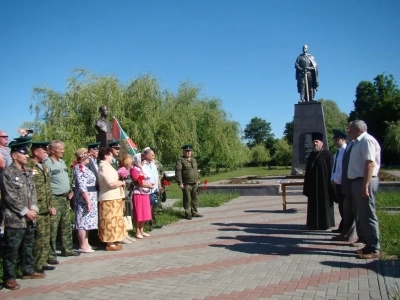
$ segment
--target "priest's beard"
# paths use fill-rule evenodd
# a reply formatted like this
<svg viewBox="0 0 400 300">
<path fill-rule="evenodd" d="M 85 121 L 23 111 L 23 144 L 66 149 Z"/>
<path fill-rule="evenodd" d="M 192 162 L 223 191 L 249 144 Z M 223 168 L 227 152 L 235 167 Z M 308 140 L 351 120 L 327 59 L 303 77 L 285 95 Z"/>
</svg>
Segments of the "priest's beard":
<svg viewBox="0 0 400 300">
<path fill-rule="evenodd" d="M 322 146 L 314 146 L 313 151 L 316 152 L 320 152 L 322 150 Z"/>
</svg>

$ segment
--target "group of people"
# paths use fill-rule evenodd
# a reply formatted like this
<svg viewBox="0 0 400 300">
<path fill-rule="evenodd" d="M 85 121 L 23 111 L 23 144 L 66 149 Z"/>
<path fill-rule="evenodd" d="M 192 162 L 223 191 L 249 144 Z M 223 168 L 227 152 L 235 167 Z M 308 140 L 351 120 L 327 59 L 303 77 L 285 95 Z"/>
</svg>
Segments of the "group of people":
<svg viewBox="0 0 400 300">
<path fill-rule="evenodd" d="M 312 133 L 313 150 L 308 157 L 305 174 L 303 194 L 308 197 L 307 216 L 307 226 L 312 229 L 319 230 L 326 230 L 335 226 L 334 213 L 334 203 L 338 203 L 341 220 L 338 228 L 331 231 L 339 235 L 331 237 L 333 241 L 351 242 L 355 230 L 359 238 L 350 246 L 363 247 L 355 251 L 359 258 L 380 258 L 379 225 L 375 210 L 376 196 L 379 181 L 378 176 L 380 165 L 381 147 L 375 138 L 367 133 L 367 124 L 361 120 L 356 120 L 348 123 L 347 133 L 336 129 L 333 132 L 334 143 L 337 149 L 334 159 L 332 155 L 324 146 L 322 133 L 316 132 Z"/>
<path fill-rule="evenodd" d="M 78 256 L 82 253 L 91 253 L 95 251 L 89 243 L 89 231 L 97 230 L 99 240 L 106 244 L 105 251 L 117 251 L 122 249 L 122 245 L 150 236 L 144 229 L 144 223 L 151 220 L 153 228 L 160 228 L 156 221 L 156 215 L 159 202 L 158 192 L 164 192 L 155 160 L 155 148 L 146 147 L 141 153 L 132 156 L 126 153 L 120 157 L 120 141 L 108 141 L 107 147 L 100 147 L 100 143 L 91 143 L 85 148 L 81 148 L 75 151 L 76 160 L 72 167 L 72 180 L 70 180 L 68 169 L 63 159 L 64 143 L 58 139 L 48 142 L 32 142 L 31 137 L 25 136 L 10 142 L 6 133 L 0 130 L 0 166 L 1 214 L 4 225 L 2 245 L 3 271 L 3 286 L 12 290 L 21 288 L 16 279 L 16 262 L 20 260 L 23 279 L 36 279 L 45 278 L 45 271 L 54 270 L 58 262 L 56 249 L 57 233 L 61 244 L 61 256 Z M 191 157 L 191 145 L 186 145 L 182 159 L 178 159 L 180 166 L 177 173 L 178 183 L 183 192 L 186 217 L 201 217 L 197 210 L 198 171 L 196 161 Z M 130 237 L 126 228 L 127 217 L 132 217 L 136 228 L 135 237 Z M 76 230 L 80 249 L 74 252 L 72 236 L 73 226 Z M 71 207 L 73 207 L 75 218 L 74 225 L 71 221 Z M 191 195 L 194 199 L 190 209 L 189 199 Z"/>
</svg>

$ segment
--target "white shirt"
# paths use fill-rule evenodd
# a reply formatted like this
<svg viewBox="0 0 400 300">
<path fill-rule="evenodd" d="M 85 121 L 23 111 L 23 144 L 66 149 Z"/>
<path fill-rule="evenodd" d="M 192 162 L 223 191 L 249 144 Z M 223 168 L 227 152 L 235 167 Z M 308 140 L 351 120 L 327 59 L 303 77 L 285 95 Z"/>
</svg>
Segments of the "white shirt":
<svg viewBox="0 0 400 300">
<path fill-rule="evenodd" d="M 364 177 L 365 165 L 365 161 L 369 160 L 373 161 L 375 164 L 372 176 L 377 176 L 380 168 L 380 158 L 381 148 L 379 144 L 374 137 L 370 135 L 366 132 L 364 132 L 357 138 L 353 142 L 352 150 L 350 154 L 349 164 L 348 169 L 348 179 L 354 179 L 358 177 Z"/>
<path fill-rule="evenodd" d="M 143 166 L 144 169 L 146 173 L 150 178 L 150 182 L 154 184 L 154 188 L 151 191 L 151 193 L 155 193 L 158 192 L 158 186 L 159 182 L 158 171 L 154 161 L 150 162 L 150 163 L 146 161 L 146 162 Z"/>
<path fill-rule="evenodd" d="M 342 167 L 343 157 L 347 147 L 347 144 L 345 143 L 337 150 L 337 154 L 335 154 L 334 159 L 334 165 L 332 169 L 331 180 L 333 180 L 335 183 L 340 185 L 341 183 L 342 171 Z"/>
</svg>

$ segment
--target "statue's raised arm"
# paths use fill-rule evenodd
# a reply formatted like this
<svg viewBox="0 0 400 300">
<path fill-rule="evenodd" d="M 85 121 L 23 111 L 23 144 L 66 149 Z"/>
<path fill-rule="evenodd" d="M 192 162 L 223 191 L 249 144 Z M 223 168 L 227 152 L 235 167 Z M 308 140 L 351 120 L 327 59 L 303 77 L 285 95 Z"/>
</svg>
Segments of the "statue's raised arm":
<svg viewBox="0 0 400 300">
<path fill-rule="evenodd" d="M 318 79 L 318 66 L 316 61 L 314 57 L 308 53 L 308 46 L 304 44 L 303 49 L 303 53 L 298 56 L 295 63 L 295 68 L 296 70 L 295 77 L 297 81 L 297 87 L 300 98 L 299 103 L 305 102 L 314 101 L 315 92 L 316 92 L 319 84 Z"/>
</svg>

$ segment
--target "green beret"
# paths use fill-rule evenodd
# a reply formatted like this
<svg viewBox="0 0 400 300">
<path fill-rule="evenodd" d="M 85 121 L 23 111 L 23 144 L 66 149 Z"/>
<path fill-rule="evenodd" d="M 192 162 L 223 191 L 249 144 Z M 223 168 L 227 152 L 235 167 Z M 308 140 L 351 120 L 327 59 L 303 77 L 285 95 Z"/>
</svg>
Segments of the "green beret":
<svg viewBox="0 0 400 300">
<path fill-rule="evenodd" d="M 345 132 L 335 129 L 332 130 L 333 136 L 333 138 L 338 138 L 347 139 L 348 136 L 347 135 Z"/>
</svg>

